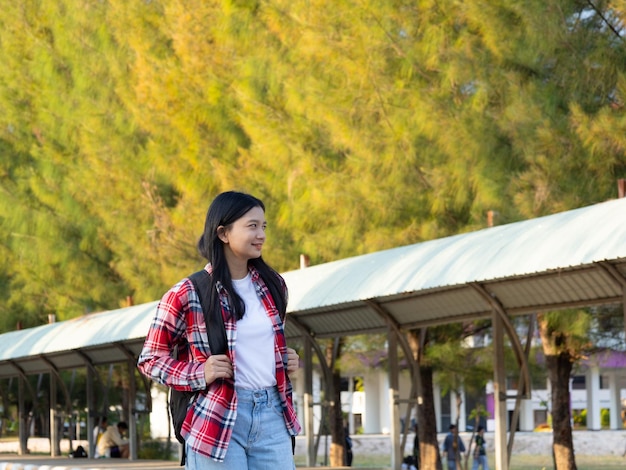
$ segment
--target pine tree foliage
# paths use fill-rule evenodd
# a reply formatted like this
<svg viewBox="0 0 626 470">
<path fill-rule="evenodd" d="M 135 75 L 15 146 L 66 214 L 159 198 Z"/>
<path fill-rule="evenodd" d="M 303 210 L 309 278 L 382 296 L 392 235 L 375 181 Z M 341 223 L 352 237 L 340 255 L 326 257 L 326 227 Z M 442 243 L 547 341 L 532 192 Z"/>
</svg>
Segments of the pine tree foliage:
<svg viewBox="0 0 626 470">
<path fill-rule="evenodd" d="M 218 192 L 232 188 L 257 194 L 267 203 L 269 227 L 266 257 L 279 270 L 295 269 L 300 252 L 318 263 L 484 227 L 486 210 L 498 211 L 500 224 L 597 202 L 615 196 L 615 180 L 626 173 L 624 95 L 626 90 L 625 1 L 478 1 L 338 1 L 266 0 L 100 2 L 89 0 L 15 0 L 0 10 L 0 177 L 1 317 L 9 330 L 20 317 L 29 325 L 40 323 L 50 311 L 63 318 L 124 304 L 128 295 L 138 302 L 157 299 L 167 287 L 202 264 L 195 247 L 209 202 Z"/>
</svg>

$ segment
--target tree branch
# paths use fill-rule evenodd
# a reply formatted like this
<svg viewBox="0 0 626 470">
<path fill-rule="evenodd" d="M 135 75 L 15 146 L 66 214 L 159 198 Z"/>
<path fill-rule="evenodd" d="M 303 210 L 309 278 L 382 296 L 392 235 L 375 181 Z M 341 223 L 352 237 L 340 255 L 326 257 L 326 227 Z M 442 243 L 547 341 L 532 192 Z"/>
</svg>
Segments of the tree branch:
<svg viewBox="0 0 626 470">
<path fill-rule="evenodd" d="M 595 11 L 602 20 L 615 35 L 617 37 L 624 42 L 624 38 L 619 32 L 609 21 L 603 14 L 600 10 L 591 0 L 587 0 L 588 5 Z"/>
</svg>

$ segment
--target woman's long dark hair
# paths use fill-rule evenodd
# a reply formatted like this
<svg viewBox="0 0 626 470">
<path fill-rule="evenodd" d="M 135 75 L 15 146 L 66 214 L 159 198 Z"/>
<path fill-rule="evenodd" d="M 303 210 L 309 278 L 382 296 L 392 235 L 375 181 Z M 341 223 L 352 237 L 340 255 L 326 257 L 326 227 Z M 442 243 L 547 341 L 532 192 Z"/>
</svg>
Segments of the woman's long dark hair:
<svg viewBox="0 0 626 470">
<path fill-rule="evenodd" d="M 208 210 L 205 223 L 204 232 L 198 241 L 198 249 L 201 255 L 207 259 L 212 266 L 212 273 L 210 285 L 210 303 L 219 313 L 221 306 L 216 286 L 219 281 L 227 292 L 230 300 L 233 313 L 236 320 L 241 319 L 245 313 L 245 306 L 243 301 L 233 288 L 232 280 L 224 252 L 224 243 L 219 239 L 217 231 L 219 226 L 227 227 L 236 221 L 253 208 L 259 207 L 265 212 L 265 207 L 262 201 L 251 195 L 238 192 L 230 191 L 219 194 L 213 201 Z M 250 259 L 248 263 L 256 268 L 267 287 L 279 312 L 281 319 L 285 317 L 287 302 L 282 283 L 280 282 L 278 273 L 260 258 Z"/>
</svg>

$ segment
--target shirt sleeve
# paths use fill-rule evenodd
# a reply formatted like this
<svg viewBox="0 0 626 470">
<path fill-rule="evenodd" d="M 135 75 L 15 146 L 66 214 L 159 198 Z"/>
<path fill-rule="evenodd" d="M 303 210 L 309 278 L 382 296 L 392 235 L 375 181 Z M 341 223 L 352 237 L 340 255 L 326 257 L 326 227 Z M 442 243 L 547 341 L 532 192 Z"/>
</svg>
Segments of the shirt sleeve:
<svg viewBox="0 0 626 470">
<path fill-rule="evenodd" d="M 138 360 L 138 368 L 146 376 L 159 383 L 183 391 L 194 391 L 206 389 L 203 361 L 194 361 L 186 338 L 187 326 L 187 319 L 195 318 L 189 310 L 189 292 L 192 288 L 190 280 L 182 281 L 167 292 L 157 306 L 155 314 L 145 340 L 144 345 Z M 172 352 L 175 345 L 179 345 L 180 351 L 178 359 L 172 358 Z"/>
<path fill-rule="evenodd" d="M 117 428 L 116 427 L 112 429 L 111 436 L 110 436 L 112 441 L 118 446 L 122 446 L 123 445 L 128 444 L 128 441 L 122 438 Z"/>
</svg>

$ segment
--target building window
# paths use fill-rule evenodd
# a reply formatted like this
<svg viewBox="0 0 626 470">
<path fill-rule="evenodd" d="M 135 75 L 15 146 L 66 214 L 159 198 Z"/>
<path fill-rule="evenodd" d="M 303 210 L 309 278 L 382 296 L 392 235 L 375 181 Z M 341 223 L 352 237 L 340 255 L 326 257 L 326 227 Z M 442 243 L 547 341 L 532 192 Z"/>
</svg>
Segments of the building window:
<svg viewBox="0 0 626 470">
<path fill-rule="evenodd" d="M 586 388 L 586 377 L 583 375 L 577 375 L 579 376 L 574 376 L 572 380 L 572 389 L 575 390 L 585 390 Z"/>
<path fill-rule="evenodd" d="M 600 379 L 599 389 L 609 389 L 610 387 L 610 379 L 608 376 L 600 375 L 599 379 Z"/>
</svg>

